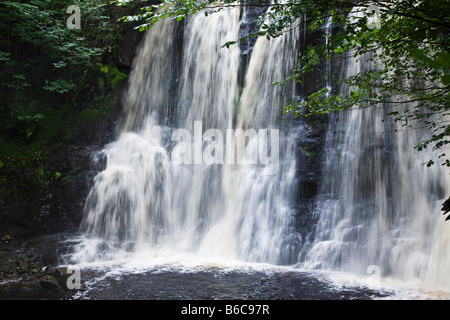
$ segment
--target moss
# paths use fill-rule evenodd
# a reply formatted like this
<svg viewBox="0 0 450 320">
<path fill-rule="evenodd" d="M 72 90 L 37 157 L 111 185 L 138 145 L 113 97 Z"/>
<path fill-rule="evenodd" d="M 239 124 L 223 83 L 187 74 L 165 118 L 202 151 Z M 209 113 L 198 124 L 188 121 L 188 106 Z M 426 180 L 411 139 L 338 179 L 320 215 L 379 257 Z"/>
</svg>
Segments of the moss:
<svg viewBox="0 0 450 320">
<path fill-rule="evenodd" d="M 305 155 L 307 157 L 311 157 L 315 156 L 315 152 L 313 151 L 308 150 L 308 149 L 303 147 L 299 147 L 299 151 L 301 151 L 303 155 Z"/>
<path fill-rule="evenodd" d="M 115 90 L 117 86 L 118 85 L 122 82 L 126 80 L 128 76 L 127 75 L 127 74 L 121 72 L 116 69 L 117 71 L 117 72 L 112 81 L 111 80 L 111 84 L 112 90 Z"/>
<path fill-rule="evenodd" d="M 100 63 L 97 63 L 97 67 L 99 72 L 104 76 L 100 79 L 100 86 L 104 87 L 106 86 L 111 90 L 115 90 L 118 84 L 119 84 L 127 79 L 128 75 L 118 70 L 115 66 L 109 65 L 104 65 Z"/>
</svg>

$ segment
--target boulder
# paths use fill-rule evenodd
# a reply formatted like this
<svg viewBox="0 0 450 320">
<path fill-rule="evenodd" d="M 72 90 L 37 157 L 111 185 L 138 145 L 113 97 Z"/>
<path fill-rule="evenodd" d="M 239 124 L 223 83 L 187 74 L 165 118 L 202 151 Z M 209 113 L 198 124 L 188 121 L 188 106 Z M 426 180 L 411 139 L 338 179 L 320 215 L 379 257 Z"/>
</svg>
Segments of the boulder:
<svg viewBox="0 0 450 320">
<path fill-rule="evenodd" d="M 51 275 L 43 275 L 39 280 L 39 282 L 42 288 L 50 290 L 58 290 L 60 289 L 60 285 L 57 278 L 55 276 Z"/>
</svg>

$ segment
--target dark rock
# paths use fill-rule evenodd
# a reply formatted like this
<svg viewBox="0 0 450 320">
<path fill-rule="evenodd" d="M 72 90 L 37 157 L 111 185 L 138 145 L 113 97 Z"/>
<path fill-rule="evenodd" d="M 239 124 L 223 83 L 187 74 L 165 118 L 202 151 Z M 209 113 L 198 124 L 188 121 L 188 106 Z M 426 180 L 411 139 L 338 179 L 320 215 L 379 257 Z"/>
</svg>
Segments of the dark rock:
<svg viewBox="0 0 450 320">
<path fill-rule="evenodd" d="M 72 292 L 68 290 L 66 284 L 67 280 L 70 275 L 66 268 L 59 267 L 59 256 L 66 248 L 65 238 L 61 235 L 52 235 L 48 236 L 35 237 L 12 243 L 8 246 L 8 251 L 0 251 L 0 294 L 0 299 L 61 299 L 70 295 Z"/>
<path fill-rule="evenodd" d="M 28 262 L 25 260 L 20 259 L 20 260 L 17 261 L 17 268 L 19 272 L 26 272 L 29 268 L 29 262 Z"/>
<path fill-rule="evenodd" d="M 123 35 L 123 39 L 122 43 L 119 48 L 118 61 L 121 66 L 128 68 L 132 67 L 133 60 L 140 42 L 141 42 L 143 36 L 143 32 L 140 32 L 136 30 L 126 30 Z"/>
<path fill-rule="evenodd" d="M 252 34 L 254 34 L 259 31 L 260 26 L 253 22 L 268 8 L 263 6 L 249 6 L 247 7 L 242 7 L 241 14 L 243 19 L 240 25 L 238 35 L 239 39 L 244 39 L 238 43 L 240 51 L 241 57 L 241 64 L 239 68 L 238 80 L 238 84 L 241 88 L 244 86 L 245 76 L 250 60 L 254 45 L 258 37 L 248 37 Z M 250 4 L 254 1 L 250 0 L 246 0 L 246 4 Z"/>
<path fill-rule="evenodd" d="M 42 253 L 42 255 L 41 260 L 44 265 L 53 265 L 57 263 L 58 261 L 58 254 L 55 248 L 46 248 Z"/>
<path fill-rule="evenodd" d="M 50 290 L 60 289 L 60 286 L 57 278 L 52 275 L 44 275 L 39 279 L 39 283 L 42 287 L 42 288 Z"/>
<path fill-rule="evenodd" d="M 54 277 L 58 280 L 58 282 L 61 288 L 65 290 L 67 289 L 68 290 L 67 282 L 69 277 L 73 274 L 71 270 L 70 272 L 68 267 L 59 267 L 52 273 Z"/>
<path fill-rule="evenodd" d="M 0 285 L 0 299 L 4 298 L 11 299 L 23 299 L 29 297 L 30 294 L 38 292 L 41 292 L 42 288 L 39 283 L 39 281 L 24 281 L 18 282 L 15 281 L 6 283 Z M 20 291 L 20 295 L 16 294 Z"/>
<path fill-rule="evenodd" d="M 11 252 L 4 251 L 0 251 L 0 272 L 7 272 L 15 268 L 16 268 L 16 260 L 14 254 Z"/>
<path fill-rule="evenodd" d="M 442 207 L 441 212 L 442 210 L 444 215 L 449 212 L 450 212 L 450 197 L 442 204 Z"/>
</svg>

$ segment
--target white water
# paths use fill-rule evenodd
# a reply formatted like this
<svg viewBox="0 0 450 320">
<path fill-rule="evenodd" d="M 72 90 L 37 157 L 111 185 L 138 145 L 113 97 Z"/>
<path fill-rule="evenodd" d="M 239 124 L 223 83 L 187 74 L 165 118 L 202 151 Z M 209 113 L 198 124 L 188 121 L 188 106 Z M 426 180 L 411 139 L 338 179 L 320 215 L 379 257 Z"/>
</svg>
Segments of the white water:
<svg viewBox="0 0 450 320">
<path fill-rule="evenodd" d="M 274 263 L 292 263 L 295 258 L 289 245 L 295 235 L 291 229 L 292 211 L 290 207 L 293 194 L 295 161 L 293 150 L 293 138 L 285 122 L 281 131 L 261 131 L 280 128 L 281 106 L 294 96 L 294 87 L 275 87 L 271 84 L 288 76 L 295 62 L 295 55 L 280 56 L 277 50 L 281 47 L 292 48 L 296 47 L 297 35 L 292 32 L 274 40 L 259 39 L 254 49 L 244 88 L 238 88 L 239 47 L 220 48 L 225 42 L 238 39 L 239 11 L 232 9 L 205 17 L 202 13 L 189 18 L 181 35 L 178 22 L 165 20 L 152 27 L 140 49 L 130 80 L 127 101 L 128 112 L 123 132 L 117 140 L 106 146 L 103 152 L 107 160 L 106 169 L 97 175 L 86 203 L 86 211 L 81 228 L 85 237 L 76 249 L 71 261 L 79 263 L 121 259 L 125 257 L 147 257 L 150 261 L 161 257 L 207 259 Z M 256 164 L 241 164 L 232 156 L 238 146 L 234 140 L 224 141 L 224 150 L 213 148 L 218 141 L 203 141 L 196 139 L 208 129 L 214 129 L 228 139 L 225 129 L 255 130 L 258 134 L 247 141 L 244 154 L 259 160 Z M 224 159 L 233 160 L 234 164 L 197 161 L 206 146 L 224 154 Z M 179 164 L 172 156 L 173 148 L 181 146 L 186 153 L 191 152 L 195 164 Z M 171 140 L 174 130 L 181 128 L 195 137 L 183 145 Z"/>
<path fill-rule="evenodd" d="M 388 107 L 344 111 L 332 119 L 327 136 L 325 166 L 320 199 L 317 203 L 319 215 L 314 244 L 302 265 L 307 268 L 344 271 L 354 274 L 367 274 L 369 267 L 374 265 L 385 285 L 393 279 L 416 288 L 430 288 L 450 291 L 450 245 L 450 224 L 445 223 L 440 211 L 441 205 L 450 192 L 450 181 L 447 169 L 439 165 L 429 168 L 424 164 L 431 159 L 436 160 L 436 155 L 428 150 L 419 152 L 414 149 L 415 145 L 431 135 L 426 130 L 402 128 L 400 124 L 387 120 Z M 348 59 L 343 68 L 344 75 L 354 75 L 371 67 L 371 63 L 363 57 Z M 411 104 L 402 107 L 412 108 Z"/>
<path fill-rule="evenodd" d="M 293 245 L 297 236 L 292 226 L 292 199 L 295 192 L 295 162 L 293 133 L 288 123 L 280 120 L 280 110 L 283 103 L 291 100 L 295 93 L 293 87 L 276 87 L 271 84 L 287 76 L 295 63 L 293 51 L 300 39 L 296 31 L 271 41 L 261 38 L 255 44 L 243 88 L 238 88 L 239 47 L 220 48 L 227 40 L 236 40 L 240 23 L 238 11 L 230 10 L 206 17 L 200 14 L 191 18 L 182 33 L 175 22 L 166 20 L 155 25 L 148 33 L 140 49 L 131 77 L 127 103 L 128 111 L 122 135 L 103 150 L 107 160 L 106 169 L 97 175 L 86 205 L 86 214 L 82 224 L 83 240 L 76 247 L 71 262 L 79 264 L 113 262 L 162 266 L 167 265 L 193 267 L 202 266 L 245 266 L 245 262 L 269 264 L 295 264 Z M 353 275 L 366 275 L 367 267 L 377 265 L 382 273 L 382 285 L 396 287 L 398 279 L 419 287 L 450 289 L 449 269 L 450 265 L 450 231 L 440 215 L 440 205 L 450 191 L 449 179 L 443 167 L 426 168 L 423 164 L 431 157 L 426 153 L 413 153 L 413 146 L 427 134 L 418 130 L 393 133 L 395 124 L 381 121 L 385 115 L 378 109 L 343 112 L 330 123 L 326 148 L 327 154 L 321 194 L 326 200 L 318 202 L 319 220 L 316 231 L 314 245 L 300 266 L 307 269 L 333 270 L 332 276 L 338 284 L 365 283 L 366 277 L 358 278 Z M 203 130 L 215 128 L 224 133 L 229 128 L 253 129 L 286 128 L 280 131 L 280 157 L 278 170 L 275 175 L 265 175 L 269 166 L 213 164 L 178 165 L 171 158 L 171 151 L 174 146 L 171 135 L 176 128 L 184 128 L 193 133 L 195 121 L 202 121 Z M 352 61 L 346 64 L 346 74 L 353 74 L 366 67 L 368 63 Z M 250 155 L 258 154 L 258 142 L 269 143 L 264 139 L 248 141 L 246 152 Z M 194 139 L 185 150 L 197 150 L 203 146 Z M 225 153 L 229 155 L 236 145 L 226 145 Z"/>
</svg>

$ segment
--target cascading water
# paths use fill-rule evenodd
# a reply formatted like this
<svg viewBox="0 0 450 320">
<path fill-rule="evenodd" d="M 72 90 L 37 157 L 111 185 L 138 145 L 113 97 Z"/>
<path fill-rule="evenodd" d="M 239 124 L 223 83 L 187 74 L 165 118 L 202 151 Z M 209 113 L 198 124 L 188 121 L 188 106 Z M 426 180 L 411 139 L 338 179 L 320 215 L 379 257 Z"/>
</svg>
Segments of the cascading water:
<svg viewBox="0 0 450 320">
<path fill-rule="evenodd" d="M 274 86 L 273 82 L 288 77 L 296 62 L 294 51 L 298 52 L 299 28 L 293 28 L 283 36 L 270 40 L 260 37 L 250 51 L 244 52 L 250 59 L 243 64 L 239 46 L 221 48 L 224 43 L 236 40 L 244 22 L 238 9 L 229 9 L 205 17 L 202 13 L 190 17 L 183 25 L 171 20 L 162 20 L 151 28 L 140 48 L 129 82 L 129 90 L 126 101 L 127 112 L 120 137 L 104 148 L 101 155 L 106 158 L 106 168 L 98 174 L 86 202 L 86 211 L 81 227 L 83 237 L 70 257 L 70 263 L 116 260 L 125 257 L 152 259 L 162 257 L 181 262 L 187 257 L 195 259 L 260 262 L 274 264 L 296 264 L 301 256 L 300 266 L 310 269 L 329 269 L 364 274 L 370 265 L 378 265 L 383 275 L 408 280 L 419 279 L 433 285 L 450 288 L 450 279 L 446 271 L 450 265 L 450 231 L 439 215 L 441 203 L 450 192 L 450 182 L 444 169 L 439 167 L 427 168 L 423 165 L 431 156 L 425 152 L 413 154 L 413 147 L 428 134 L 420 130 L 402 131 L 395 122 L 382 122 L 387 113 L 381 109 L 344 111 L 331 119 L 325 147 L 326 158 L 317 210 L 319 216 L 312 245 L 301 249 L 298 244 L 302 242 L 294 227 L 293 204 L 296 191 L 296 165 L 295 135 L 301 135 L 302 126 L 293 128 L 290 120 L 281 118 L 281 107 L 295 96 L 295 86 Z M 363 59 L 345 62 L 345 74 L 354 74 L 371 65 Z M 245 73 L 245 80 L 242 86 L 240 76 Z"/>
<path fill-rule="evenodd" d="M 206 17 L 202 13 L 192 16 L 186 21 L 182 31 L 179 23 L 167 19 L 156 24 L 149 31 L 139 51 L 131 77 L 126 105 L 128 109 L 122 134 L 102 151 L 107 163 L 105 169 L 98 174 L 86 202 L 86 212 L 80 228 L 85 236 L 70 259 L 76 263 L 116 259 L 124 254 L 145 253 L 151 257 L 187 255 L 200 258 L 238 260 L 278 264 L 294 262 L 295 256 L 290 245 L 294 240 L 291 205 L 295 181 L 294 139 L 287 125 L 280 122 L 281 106 L 294 97 L 294 87 L 272 86 L 273 82 L 287 77 L 295 64 L 295 55 L 291 55 L 289 49 L 295 49 L 298 34 L 294 31 L 271 41 L 258 39 L 252 53 L 244 87 L 238 87 L 240 59 L 239 47 L 221 48 L 224 43 L 238 39 L 240 9 L 230 9 Z M 287 48 L 281 56 L 276 50 L 281 47 Z"/>
<path fill-rule="evenodd" d="M 317 202 L 319 217 L 315 233 L 315 242 L 300 265 L 310 268 L 337 270 L 360 274 L 368 272 L 370 266 L 376 265 L 382 276 L 409 282 L 421 282 L 423 286 L 433 286 L 449 290 L 450 278 L 446 271 L 450 266 L 450 251 L 449 245 L 450 225 L 445 224 L 440 214 L 440 206 L 450 192 L 450 180 L 445 168 L 437 165 L 428 169 L 424 164 L 435 156 L 429 152 L 413 150 L 415 145 L 431 135 L 423 129 L 405 129 L 388 118 L 389 106 L 374 108 L 343 111 L 330 120 L 325 149 L 326 157 L 320 195 Z M 347 59 L 343 66 L 344 76 L 355 75 L 372 67 L 370 61 L 365 57 Z M 343 94 L 349 88 L 341 88 Z M 411 104 L 403 107 L 411 108 Z M 397 97 L 391 97 L 395 102 Z"/>
</svg>

